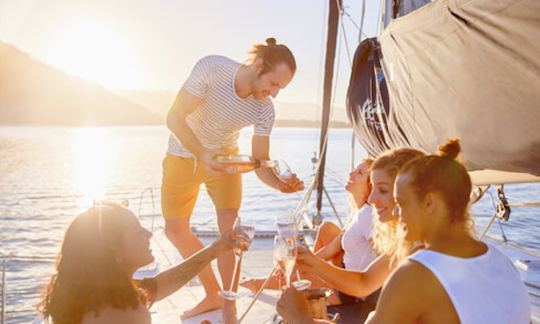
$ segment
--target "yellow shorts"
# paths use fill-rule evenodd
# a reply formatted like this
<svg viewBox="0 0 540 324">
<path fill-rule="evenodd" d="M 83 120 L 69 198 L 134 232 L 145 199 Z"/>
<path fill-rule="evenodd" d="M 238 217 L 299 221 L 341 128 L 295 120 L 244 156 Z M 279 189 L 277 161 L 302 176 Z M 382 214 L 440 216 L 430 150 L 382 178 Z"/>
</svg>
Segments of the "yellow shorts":
<svg viewBox="0 0 540 324">
<path fill-rule="evenodd" d="M 242 188 L 242 181 L 241 174 L 229 174 L 218 176 L 209 176 L 202 165 L 198 165 L 196 170 L 194 170 L 194 160 L 190 158 L 185 158 L 167 154 L 162 163 L 163 171 L 161 194 L 161 200 L 162 212 L 165 219 L 172 219 L 182 217 L 189 217 L 192 213 L 194 207 L 198 196 L 200 185 L 204 183 L 216 209 L 239 209 L 241 204 Z"/>
</svg>

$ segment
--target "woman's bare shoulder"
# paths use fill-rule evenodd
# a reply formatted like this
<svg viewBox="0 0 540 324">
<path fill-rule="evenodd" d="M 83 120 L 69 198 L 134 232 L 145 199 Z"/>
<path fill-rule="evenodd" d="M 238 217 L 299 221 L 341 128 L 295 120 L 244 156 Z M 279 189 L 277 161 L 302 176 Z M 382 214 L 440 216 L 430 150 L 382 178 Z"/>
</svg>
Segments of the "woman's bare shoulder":
<svg viewBox="0 0 540 324">
<path fill-rule="evenodd" d="M 145 306 L 141 304 L 137 309 L 128 308 L 124 310 L 110 307 L 105 308 L 101 310 L 97 316 L 93 313 L 88 313 L 83 317 L 82 324 L 98 324 L 111 323 L 126 324 L 130 323 L 135 324 L 151 324 L 151 319 L 150 314 L 148 310 Z"/>
</svg>

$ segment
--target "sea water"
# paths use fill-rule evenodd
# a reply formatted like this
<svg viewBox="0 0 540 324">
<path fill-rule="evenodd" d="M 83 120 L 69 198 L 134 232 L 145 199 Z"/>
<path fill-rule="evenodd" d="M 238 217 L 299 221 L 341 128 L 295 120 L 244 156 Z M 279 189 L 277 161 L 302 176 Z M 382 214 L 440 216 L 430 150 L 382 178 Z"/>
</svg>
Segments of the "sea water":
<svg viewBox="0 0 540 324">
<path fill-rule="evenodd" d="M 94 199 L 127 200 L 133 211 L 139 215 L 144 226 L 157 228 L 161 225 L 159 188 L 162 174 L 161 163 L 167 148 L 168 131 L 162 126 L 137 127 L 76 128 L 56 127 L 0 127 L 0 256 L 7 261 L 7 323 L 27 322 L 34 318 L 42 287 L 54 269 L 54 260 L 59 250 L 67 226 L 77 213 L 91 205 Z M 358 143 L 354 146 L 355 158 L 353 162 L 352 131 L 347 129 L 330 129 L 324 185 L 343 222 L 347 216 L 349 203 L 344 187 L 352 164 L 365 156 L 365 152 Z M 243 218 L 256 220 L 257 229 L 275 230 L 275 216 L 290 214 L 302 198 L 302 194 L 284 194 L 267 187 L 259 181 L 253 173 L 243 175 L 243 201 L 240 214 Z M 285 160 L 296 174 L 308 185 L 313 179 L 314 167 L 312 159 L 319 146 L 319 130 L 310 128 L 274 128 L 271 139 L 271 158 Z M 494 225 L 491 233 L 499 237 L 502 229 L 510 240 L 533 249 L 540 249 L 539 208 L 513 207 L 509 224 Z M 192 223 L 204 228 L 216 228 L 215 211 L 203 187 L 192 218 Z M 540 184 L 506 185 L 506 192 L 511 203 L 540 201 Z M 494 211 L 491 197 L 496 194 L 491 190 L 473 209 L 477 226 L 481 229 Z M 239 141 L 240 153 L 250 154 L 251 128 L 241 132 Z M 326 197 L 323 202 L 323 215 L 338 223 Z"/>
</svg>

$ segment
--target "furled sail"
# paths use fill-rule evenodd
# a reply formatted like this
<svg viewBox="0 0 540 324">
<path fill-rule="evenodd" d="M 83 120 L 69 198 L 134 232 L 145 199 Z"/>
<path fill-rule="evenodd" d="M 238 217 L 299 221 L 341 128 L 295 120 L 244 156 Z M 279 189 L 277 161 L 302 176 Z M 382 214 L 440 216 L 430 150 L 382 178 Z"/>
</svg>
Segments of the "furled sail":
<svg viewBox="0 0 540 324">
<path fill-rule="evenodd" d="M 365 61 L 371 60 L 372 65 L 362 65 L 360 47 L 355 56 L 347 103 L 349 115 L 360 140 L 373 156 L 390 147 L 403 146 L 419 147 L 427 151 L 435 151 L 439 144 L 450 138 L 461 137 L 464 163 L 471 170 L 489 169 L 509 172 L 506 179 L 511 182 L 513 172 L 540 176 L 540 0 L 438 0 L 393 21 L 379 38 L 380 49 L 375 45 Z M 388 87 L 388 99 L 386 103 L 380 91 Z M 382 65 L 384 76 L 379 75 L 378 64 Z M 536 181 L 540 179 L 529 175 L 528 180 Z M 368 77 L 360 77 L 362 68 Z M 375 85 L 379 92 L 374 93 Z"/>
</svg>

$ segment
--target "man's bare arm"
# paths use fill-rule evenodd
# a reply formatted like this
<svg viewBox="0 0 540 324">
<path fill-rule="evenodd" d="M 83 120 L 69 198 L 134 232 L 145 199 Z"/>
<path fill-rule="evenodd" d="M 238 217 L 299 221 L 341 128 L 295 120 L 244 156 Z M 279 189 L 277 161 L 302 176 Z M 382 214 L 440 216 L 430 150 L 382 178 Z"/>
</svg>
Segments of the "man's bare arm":
<svg viewBox="0 0 540 324">
<path fill-rule="evenodd" d="M 186 122 L 186 117 L 193 112 L 198 109 L 201 104 L 202 99 L 191 94 L 188 91 L 181 89 L 178 94 L 167 116 L 167 126 L 172 133 L 173 133 L 187 149 L 198 157 L 202 156 L 204 148 L 191 129 Z"/>
</svg>

